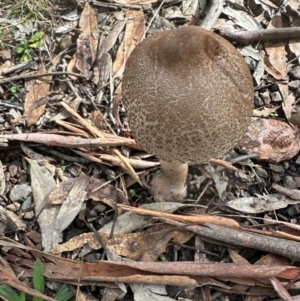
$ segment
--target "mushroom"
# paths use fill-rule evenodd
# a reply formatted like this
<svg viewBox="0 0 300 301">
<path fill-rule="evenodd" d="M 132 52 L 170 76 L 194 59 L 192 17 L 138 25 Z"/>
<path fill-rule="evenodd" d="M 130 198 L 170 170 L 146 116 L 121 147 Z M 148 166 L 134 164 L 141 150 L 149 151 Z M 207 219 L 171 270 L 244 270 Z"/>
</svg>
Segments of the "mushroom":
<svg viewBox="0 0 300 301">
<path fill-rule="evenodd" d="M 198 164 L 207 162 L 211 158 L 221 158 L 238 143 L 242 135 L 246 131 L 252 116 L 254 92 L 252 79 L 249 69 L 242 56 L 232 44 L 218 35 L 195 26 L 185 26 L 180 28 L 166 31 L 150 37 L 141 42 L 132 52 L 127 62 L 123 80 L 123 101 L 133 135 L 142 148 L 158 157 L 161 163 L 161 170 L 159 175 L 155 176 L 150 184 L 150 194 L 159 195 L 165 199 L 181 199 L 186 197 L 186 181 L 188 169 L 188 162 Z"/>
</svg>

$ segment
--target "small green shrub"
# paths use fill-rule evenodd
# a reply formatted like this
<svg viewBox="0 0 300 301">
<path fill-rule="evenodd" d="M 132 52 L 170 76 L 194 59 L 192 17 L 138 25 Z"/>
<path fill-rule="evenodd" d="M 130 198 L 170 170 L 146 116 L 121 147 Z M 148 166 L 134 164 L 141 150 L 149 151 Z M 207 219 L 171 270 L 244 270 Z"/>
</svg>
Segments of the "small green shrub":
<svg viewBox="0 0 300 301">
<path fill-rule="evenodd" d="M 44 35 L 44 32 L 40 31 L 39 31 L 34 34 L 33 34 L 29 40 L 25 39 L 21 40 L 19 45 L 17 47 L 16 52 L 21 55 L 20 62 L 26 62 L 30 60 L 31 58 L 31 53 L 32 49 L 37 49 L 41 47 L 43 43 L 42 39 Z"/>
<path fill-rule="evenodd" d="M 45 289 L 45 280 L 43 272 L 43 266 L 40 260 L 41 259 L 37 259 L 34 266 L 33 275 L 33 288 L 42 293 L 44 293 Z M 19 294 L 12 288 L 8 285 L 0 282 L 0 296 L 4 298 L 9 301 L 25 301 L 25 294 L 26 293 L 22 292 Z M 66 284 L 63 284 L 53 298 L 59 301 L 66 301 L 70 299 L 73 295 L 73 294 L 70 290 Z M 31 301 L 43 301 L 43 299 L 39 297 L 33 296 Z"/>
</svg>

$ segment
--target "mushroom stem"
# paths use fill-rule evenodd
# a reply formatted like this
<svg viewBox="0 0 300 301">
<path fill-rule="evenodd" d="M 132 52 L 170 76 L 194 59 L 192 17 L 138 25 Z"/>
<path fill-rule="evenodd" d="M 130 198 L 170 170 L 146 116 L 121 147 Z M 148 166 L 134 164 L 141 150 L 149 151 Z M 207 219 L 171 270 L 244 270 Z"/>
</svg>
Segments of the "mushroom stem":
<svg viewBox="0 0 300 301">
<path fill-rule="evenodd" d="M 150 185 L 150 193 L 155 196 L 156 195 L 168 200 L 173 199 L 183 199 L 186 195 L 186 181 L 188 169 L 188 163 L 182 163 L 175 161 L 170 162 L 161 160 L 161 173 L 154 177 Z"/>
</svg>

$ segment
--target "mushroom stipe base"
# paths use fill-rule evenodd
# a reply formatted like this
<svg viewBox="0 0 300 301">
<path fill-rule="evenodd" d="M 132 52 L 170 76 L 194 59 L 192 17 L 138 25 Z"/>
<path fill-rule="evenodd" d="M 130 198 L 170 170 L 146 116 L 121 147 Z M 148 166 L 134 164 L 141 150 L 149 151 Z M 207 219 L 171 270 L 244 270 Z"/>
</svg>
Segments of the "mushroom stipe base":
<svg viewBox="0 0 300 301">
<path fill-rule="evenodd" d="M 161 170 L 159 174 L 155 176 L 150 184 L 150 193 L 158 198 L 170 200 L 182 199 L 186 197 L 187 191 L 186 181 L 187 177 L 188 169 L 188 163 L 173 162 L 169 162 L 161 160 Z"/>
</svg>

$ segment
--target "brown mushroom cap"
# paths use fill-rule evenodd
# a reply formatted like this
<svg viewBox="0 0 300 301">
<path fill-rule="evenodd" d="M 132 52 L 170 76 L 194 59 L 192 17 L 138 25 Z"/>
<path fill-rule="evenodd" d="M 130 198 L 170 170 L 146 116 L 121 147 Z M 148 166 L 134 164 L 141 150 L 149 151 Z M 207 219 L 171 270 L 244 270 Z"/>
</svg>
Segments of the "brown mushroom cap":
<svg viewBox="0 0 300 301">
<path fill-rule="evenodd" d="M 148 38 L 139 44 L 134 50 L 128 60 L 123 81 L 123 98 L 131 129 L 135 138 L 142 147 L 150 153 L 157 155 L 160 160 L 199 163 L 205 162 L 212 158 L 221 158 L 238 142 L 250 123 L 253 107 L 253 87 L 252 78 L 247 65 L 238 51 L 226 40 L 215 34 L 195 26 L 186 26 L 178 29 L 170 30 Z"/>
</svg>

